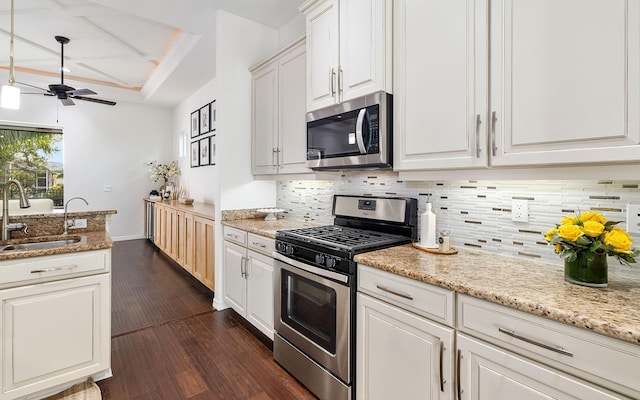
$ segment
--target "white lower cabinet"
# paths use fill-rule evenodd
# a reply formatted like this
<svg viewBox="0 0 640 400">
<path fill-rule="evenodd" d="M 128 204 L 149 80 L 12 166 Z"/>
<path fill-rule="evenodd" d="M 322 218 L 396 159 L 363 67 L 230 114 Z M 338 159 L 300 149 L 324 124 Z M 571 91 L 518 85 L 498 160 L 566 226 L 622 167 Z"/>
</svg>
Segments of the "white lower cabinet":
<svg viewBox="0 0 640 400">
<path fill-rule="evenodd" d="M 268 337 L 273 340 L 274 336 L 273 273 L 273 259 L 270 255 L 274 249 L 274 240 L 240 230 L 230 227 L 225 227 L 224 258 L 224 271 L 225 301 L 237 312 Z"/>
<path fill-rule="evenodd" d="M 630 399 L 549 367 L 527 359 L 500 348 L 462 334 L 458 333 L 457 338 L 459 378 L 459 400 L 537 400 L 550 399 L 601 400 Z"/>
<path fill-rule="evenodd" d="M 356 395 L 358 399 L 378 400 L 393 399 L 452 399 L 452 362 L 454 330 L 443 326 L 411 313 L 358 292 L 357 297 L 357 342 L 356 346 L 357 358 Z"/>
<path fill-rule="evenodd" d="M 0 290 L 2 330 L 1 367 L 2 365 L 0 400 L 20 398 L 99 373 L 110 369 L 110 339 L 111 335 L 110 314 L 110 274 L 96 275 Z"/>
</svg>

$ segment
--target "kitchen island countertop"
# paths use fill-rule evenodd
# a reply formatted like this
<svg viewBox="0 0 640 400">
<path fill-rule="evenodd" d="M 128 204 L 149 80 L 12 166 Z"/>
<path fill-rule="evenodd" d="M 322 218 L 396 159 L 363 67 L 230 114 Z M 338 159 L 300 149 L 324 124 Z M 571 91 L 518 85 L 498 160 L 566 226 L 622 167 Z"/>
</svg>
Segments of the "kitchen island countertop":
<svg viewBox="0 0 640 400">
<path fill-rule="evenodd" d="M 67 245 L 45 248 L 20 250 L 0 251 L 0 261 L 52 255 L 56 255 L 70 253 L 85 251 L 104 249 L 113 247 L 113 242 L 108 232 L 104 231 L 99 231 L 95 232 L 86 232 L 79 234 L 70 234 L 66 236 L 56 234 L 55 239 L 59 240 L 67 238 L 80 238 L 79 242 Z M 9 244 L 18 244 L 27 240 L 25 239 L 15 239 L 7 242 Z"/>
<path fill-rule="evenodd" d="M 616 259 L 609 257 L 609 288 L 601 289 L 589 288 L 564 282 L 564 266 L 548 264 L 524 260 L 493 254 L 461 250 L 455 255 L 432 254 L 413 248 L 410 244 L 356 255 L 355 260 L 359 263 L 364 264 L 402 276 L 459 292 L 533 314 L 586 329 L 631 343 L 640 344 L 640 276 L 637 270 L 632 272 L 629 267 L 619 266 Z"/>
</svg>

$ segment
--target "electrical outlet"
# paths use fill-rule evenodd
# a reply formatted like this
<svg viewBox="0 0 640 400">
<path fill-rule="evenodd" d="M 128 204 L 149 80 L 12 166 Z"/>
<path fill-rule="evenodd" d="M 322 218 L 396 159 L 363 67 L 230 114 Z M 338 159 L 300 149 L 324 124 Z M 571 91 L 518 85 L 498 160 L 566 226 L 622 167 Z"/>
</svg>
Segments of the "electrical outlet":
<svg viewBox="0 0 640 400">
<path fill-rule="evenodd" d="M 68 221 L 69 223 L 69 229 L 76 229 L 87 228 L 87 219 L 75 219 Z"/>
<path fill-rule="evenodd" d="M 636 204 L 627 204 L 627 219 L 626 217 L 627 224 L 627 232 L 631 234 L 640 234 L 640 205 Z"/>
<path fill-rule="evenodd" d="M 528 204 L 528 200 L 518 199 L 512 199 L 512 213 L 511 217 L 512 221 L 519 222 L 528 222 L 529 213 Z"/>
<path fill-rule="evenodd" d="M 104 192 L 111 192 L 112 190 L 112 186 L 110 185 L 104 185 Z"/>
</svg>

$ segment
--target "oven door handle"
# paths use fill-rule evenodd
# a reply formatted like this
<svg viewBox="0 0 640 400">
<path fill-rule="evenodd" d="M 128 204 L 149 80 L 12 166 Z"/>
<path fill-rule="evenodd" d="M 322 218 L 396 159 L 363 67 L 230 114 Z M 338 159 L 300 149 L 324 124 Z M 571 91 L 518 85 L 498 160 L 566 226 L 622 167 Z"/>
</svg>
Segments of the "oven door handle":
<svg viewBox="0 0 640 400">
<path fill-rule="evenodd" d="M 365 147 L 363 135 L 364 121 L 366 114 L 367 110 L 368 109 L 364 108 L 359 111 L 356 124 L 356 139 L 358 148 L 361 154 L 367 154 L 367 150 Z"/>
<path fill-rule="evenodd" d="M 276 252 L 274 252 L 273 255 L 274 259 L 308 272 L 326 278 L 331 279 L 347 284 L 349 280 L 349 276 L 337 273 L 327 270 L 315 267 L 314 266 L 297 261 Z"/>
</svg>

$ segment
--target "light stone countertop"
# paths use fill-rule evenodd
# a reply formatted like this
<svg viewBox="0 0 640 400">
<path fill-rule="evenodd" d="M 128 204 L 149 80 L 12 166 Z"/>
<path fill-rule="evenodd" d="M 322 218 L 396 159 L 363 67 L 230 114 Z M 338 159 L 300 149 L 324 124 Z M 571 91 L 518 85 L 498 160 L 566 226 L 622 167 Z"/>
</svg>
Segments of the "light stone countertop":
<svg viewBox="0 0 640 400">
<path fill-rule="evenodd" d="M 263 217 L 259 219 L 248 219 L 226 220 L 222 221 L 223 225 L 229 226 L 249 232 L 274 239 L 278 230 L 305 228 L 319 225 L 319 224 L 306 221 L 282 218 L 274 221 L 265 221 Z"/>
<path fill-rule="evenodd" d="M 601 289 L 578 286 L 564 281 L 564 271 L 561 264 L 553 265 L 512 258 L 493 254 L 460 250 L 458 254 L 448 255 L 432 254 L 413 248 L 410 244 L 361 254 L 354 256 L 357 262 L 406 277 L 452 290 L 519 310 L 590 330 L 605 335 L 640 345 L 640 274 L 628 272 L 628 267 L 619 268 L 616 259 L 609 257 L 609 288 Z"/>
<path fill-rule="evenodd" d="M 180 203 L 178 200 L 152 200 L 148 198 L 145 198 L 142 200 L 151 202 L 167 207 L 174 208 L 172 209 L 187 211 L 195 215 L 210 219 L 215 221 L 215 206 L 211 204 L 199 202 L 194 202 L 189 205 Z"/>
<path fill-rule="evenodd" d="M 54 239 L 59 240 L 75 238 L 80 238 L 79 242 L 67 245 L 39 249 L 17 250 L 0 251 L 0 261 L 42 256 L 64 254 L 85 251 L 104 249 L 113 247 L 113 242 L 109 234 L 103 230 L 96 232 L 86 232 L 79 234 L 59 235 L 46 237 L 50 240 Z M 27 241 L 32 241 L 38 238 L 29 238 L 27 239 L 15 239 L 5 242 L 8 244 L 16 244 L 23 243 Z"/>
</svg>

